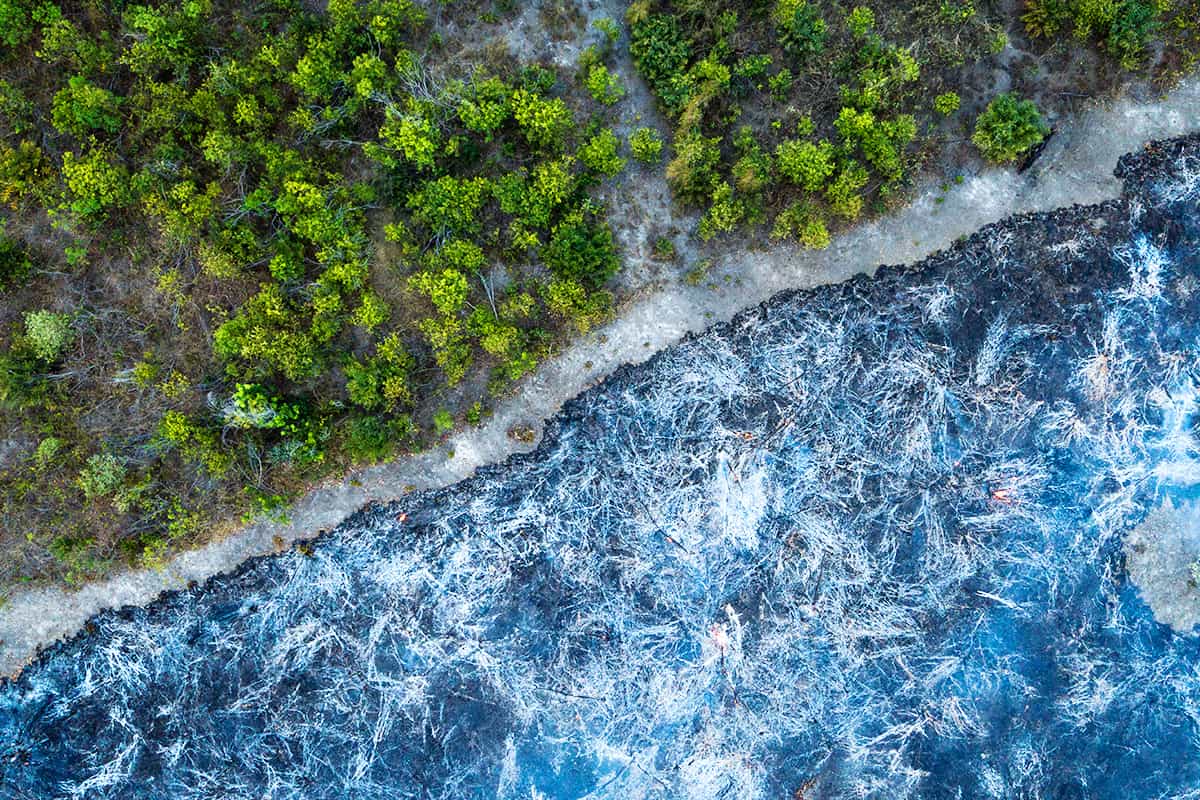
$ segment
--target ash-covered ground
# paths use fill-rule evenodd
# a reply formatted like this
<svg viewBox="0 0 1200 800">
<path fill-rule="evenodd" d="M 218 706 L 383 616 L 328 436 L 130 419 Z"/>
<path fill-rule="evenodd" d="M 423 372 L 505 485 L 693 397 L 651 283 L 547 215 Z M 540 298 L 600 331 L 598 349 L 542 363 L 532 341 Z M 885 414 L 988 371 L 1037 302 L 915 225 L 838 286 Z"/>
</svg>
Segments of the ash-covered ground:
<svg viewBox="0 0 1200 800">
<path fill-rule="evenodd" d="M 49 650 L 14 682 L 0 684 L 0 798 L 49 798 L 529 798 L 1123 798 L 1200 797 L 1200 639 L 1158 623 L 1125 569 L 1124 538 L 1157 507 L 1192 503 L 1200 493 L 1200 445 L 1193 431 L 1200 377 L 1200 138 L 1159 144 L 1121 162 L 1122 200 L 1001 223 L 914 269 L 884 268 L 873 278 L 780 297 L 615 376 L 566 406 L 539 448 L 451 488 L 360 513 L 323 540 L 141 608 L 97 616 L 79 637 Z"/>
</svg>

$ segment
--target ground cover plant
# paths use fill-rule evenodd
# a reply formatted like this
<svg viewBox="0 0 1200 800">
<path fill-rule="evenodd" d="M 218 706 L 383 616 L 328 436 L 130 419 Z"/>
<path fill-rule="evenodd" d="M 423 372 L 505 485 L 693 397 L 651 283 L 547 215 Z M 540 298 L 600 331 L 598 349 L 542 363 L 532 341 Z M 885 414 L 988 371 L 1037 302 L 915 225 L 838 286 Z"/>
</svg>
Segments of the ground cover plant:
<svg viewBox="0 0 1200 800">
<path fill-rule="evenodd" d="M 1062 87 L 1099 91 L 1133 68 L 1165 77 L 1189 69 L 1195 34 L 1188 3 L 1092 5 L 1071 2 L 987 5 L 962 2 L 838 5 L 800 0 L 615 0 L 590 19 L 570 0 L 541 3 L 534 15 L 570 57 L 550 62 L 512 55 L 496 34 L 526 10 L 503 0 L 482 8 L 404 0 L 119 2 L 0 0 L 0 589 L 31 578 L 80 582 L 122 564 L 159 566 L 168 554 L 254 516 L 279 514 L 289 498 L 321 478 L 430 444 L 462 424 L 480 423 L 492 398 L 510 390 L 563 342 L 609 318 L 616 304 L 623 254 L 603 197 L 619 196 L 624 181 L 664 175 L 679 208 L 703 210 L 694 234 L 710 249 L 758 234 L 824 248 L 840 228 L 900 201 L 924 167 L 951 174 L 967 159 L 1020 160 L 1045 136 Z M 704 272 L 664 238 L 652 256 L 700 279 Z M 1012 38 L 1045 54 L 1046 69 L 1012 61 Z M 1000 66 L 1016 76 L 1006 92 L 979 78 Z M 631 105 L 643 80 L 660 109 Z"/>
</svg>

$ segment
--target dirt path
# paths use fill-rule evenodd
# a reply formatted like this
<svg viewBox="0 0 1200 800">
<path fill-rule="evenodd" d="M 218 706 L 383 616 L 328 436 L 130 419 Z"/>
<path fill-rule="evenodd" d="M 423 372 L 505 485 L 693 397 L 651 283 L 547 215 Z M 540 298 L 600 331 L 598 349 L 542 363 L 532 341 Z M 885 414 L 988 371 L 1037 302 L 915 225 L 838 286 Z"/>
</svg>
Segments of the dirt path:
<svg viewBox="0 0 1200 800">
<path fill-rule="evenodd" d="M 1122 100 L 1094 108 L 1063 123 L 1034 168 L 1019 176 L 1011 170 L 990 170 L 967 178 L 944 194 L 938 186 L 928 186 L 911 205 L 883 219 L 859 227 L 822 252 L 806 252 L 783 246 L 764 251 L 731 251 L 714 264 L 707 279 L 720 288 L 694 287 L 675 280 L 631 299 L 614 322 L 582 338 L 556 358 L 546 362 L 517 395 L 500 403 L 486 426 L 464 432 L 437 449 L 351 474 L 340 482 L 316 489 L 295 504 L 288 524 L 259 522 L 202 549 L 181 554 L 161 571 L 126 572 L 72 593 L 59 588 L 35 588 L 13 595 L 0 611 L 0 674 L 17 671 L 40 647 L 80 629 L 89 616 L 107 607 L 146 604 L 161 592 L 226 571 L 250 557 L 270 552 L 280 545 L 330 528 L 367 502 L 392 499 L 407 491 L 445 486 L 461 479 L 480 466 L 534 446 L 515 442 L 507 433 L 515 425 L 529 425 L 538 431 L 563 403 L 622 364 L 641 361 L 680 338 L 765 299 L 781 289 L 837 282 L 880 265 L 915 262 L 979 228 L 1015 213 L 1050 210 L 1064 205 L 1096 203 L 1117 195 L 1121 184 L 1111 175 L 1119 157 L 1151 139 L 1172 137 L 1200 129 L 1200 80 L 1192 78 L 1157 103 Z M 632 218 L 662 224 L 666 191 L 660 180 L 646 175 L 625 203 Z M 642 275 L 653 272 L 644 264 L 632 264 Z"/>
</svg>

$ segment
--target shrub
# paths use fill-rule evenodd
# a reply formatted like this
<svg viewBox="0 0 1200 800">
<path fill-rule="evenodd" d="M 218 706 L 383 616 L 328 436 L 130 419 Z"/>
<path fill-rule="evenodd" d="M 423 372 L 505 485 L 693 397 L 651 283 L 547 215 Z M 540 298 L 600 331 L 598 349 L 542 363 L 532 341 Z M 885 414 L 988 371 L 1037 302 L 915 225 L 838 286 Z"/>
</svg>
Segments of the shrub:
<svg viewBox="0 0 1200 800">
<path fill-rule="evenodd" d="M 544 161 L 533 168 L 531 177 L 519 172 L 509 173 L 495 182 L 494 194 L 503 212 L 517 216 L 522 224 L 534 228 L 548 227 L 555 211 L 564 204 L 576 189 L 576 179 L 572 172 L 574 159 L 571 155 L 550 161 Z"/>
<path fill-rule="evenodd" d="M 430 344 L 436 362 L 443 371 L 446 382 L 451 386 L 457 385 L 465 375 L 472 361 L 470 348 L 464 334 L 463 324 L 458 318 L 442 316 L 422 319 L 418 326 Z"/>
<path fill-rule="evenodd" d="M 633 157 L 639 161 L 649 164 L 654 164 L 660 162 L 663 146 L 663 141 L 656 129 L 648 127 L 642 127 L 635 130 L 629 137 L 629 145 Z"/>
<path fill-rule="evenodd" d="M 1035 37 L 1049 37 L 1068 27 L 1072 27 L 1074 35 L 1081 39 L 1098 36 L 1108 52 L 1118 59 L 1125 69 L 1134 69 L 1142 63 L 1152 36 L 1161 25 L 1160 16 L 1169 4 L 1152 0 L 1108 0 L 1102 3 L 1095 0 L 1028 0 L 1021 18 L 1028 33 Z"/>
<path fill-rule="evenodd" d="M 92 499 L 110 494 L 118 488 L 124 480 L 126 472 L 125 467 L 119 459 L 111 454 L 104 453 L 91 455 L 85 466 L 78 475 L 77 484 L 87 498 Z"/>
<path fill-rule="evenodd" d="M 86 156 L 79 156 L 69 151 L 63 154 L 62 175 L 68 191 L 68 207 L 75 213 L 86 218 L 100 219 L 107 210 L 128 204 L 132 198 L 128 172 L 123 166 L 114 163 L 105 151 L 93 148 Z"/>
<path fill-rule="evenodd" d="M 45 363 L 53 363 L 58 359 L 62 352 L 75 338 L 71 325 L 71 315 L 64 313 L 57 313 L 47 310 L 40 310 L 26 313 L 24 319 L 26 340 L 34 354 Z"/>
<path fill-rule="evenodd" d="M 668 94 L 670 86 L 685 70 L 691 56 L 690 42 L 681 29 L 676 18 L 670 15 L 655 14 L 636 22 L 631 21 L 630 52 L 636 66 L 656 95 L 663 97 Z"/>
<path fill-rule="evenodd" d="M 355 416 L 344 422 L 344 446 L 346 454 L 353 463 L 375 463 L 389 457 L 394 449 L 392 430 L 384 420 L 376 416 Z"/>
<path fill-rule="evenodd" d="M 588 168 L 607 177 L 612 177 L 618 174 L 625 166 L 625 160 L 618 155 L 619 141 L 611 129 L 605 128 L 587 141 L 580 149 L 578 153 L 579 160 Z"/>
<path fill-rule="evenodd" d="M 777 165 L 780 173 L 805 189 L 811 191 L 818 191 L 835 171 L 835 154 L 833 145 L 825 139 L 816 144 L 808 141 L 790 140 L 782 143 L 777 147 Z"/>
<path fill-rule="evenodd" d="M 732 186 L 726 182 L 721 182 L 713 192 L 711 199 L 712 203 L 700 221 L 698 230 L 701 240 L 708 241 L 720 233 L 732 231 L 746 215 L 746 206 L 740 199 L 734 197 Z"/>
<path fill-rule="evenodd" d="M 8 204 L 15 209 L 23 199 L 37 193 L 51 174 L 41 149 L 29 141 L 22 141 L 15 147 L 0 146 L 0 203 Z"/>
<path fill-rule="evenodd" d="M 608 314 L 611 298 L 607 292 L 590 292 L 579 282 L 569 278 L 554 278 L 543 288 L 543 296 L 547 306 L 552 313 L 570 320 L 580 333 L 585 333 L 605 320 Z"/>
<path fill-rule="evenodd" d="M 773 14 L 781 46 L 787 54 L 801 61 L 823 51 L 827 32 L 827 26 L 818 9 L 804 0 L 777 0 Z"/>
<path fill-rule="evenodd" d="M 222 449 L 220 441 L 216 433 L 193 422 L 183 413 L 172 410 L 166 412 L 159 426 L 159 434 L 165 443 L 178 448 L 185 459 L 201 465 L 210 477 L 219 478 L 227 473 L 233 462 L 233 457 Z"/>
<path fill-rule="evenodd" d="M 448 410 L 443 408 L 434 413 L 433 418 L 434 427 L 436 434 L 440 436 L 453 431 L 455 425 L 455 421 L 452 413 Z"/>
<path fill-rule="evenodd" d="M 32 263 L 19 242 L 0 233 L 0 289 L 12 287 L 22 281 L 30 272 L 32 268 Z"/>
<path fill-rule="evenodd" d="M 512 100 L 513 114 L 524 136 L 532 146 L 548 150 L 559 150 L 563 145 L 566 136 L 574 124 L 573 118 L 569 109 L 561 98 L 546 99 L 521 87 L 514 92 Z"/>
<path fill-rule="evenodd" d="M 458 104 L 457 111 L 460 119 L 467 129 L 484 135 L 486 141 L 491 141 L 494 134 L 511 115 L 511 90 L 501 79 L 493 77 L 472 83 L 470 94 Z"/>
<path fill-rule="evenodd" d="M 424 183 L 421 188 L 408 196 L 406 204 L 414 213 L 417 219 L 435 230 L 469 233 L 478 231 L 480 226 L 479 212 L 486 201 L 490 187 L 488 179 L 479 177 L 458 179 L 452 176 L 444 176 L 435 180 Z"/>
<path fill-rule="evenodd" d="M 6 353 L 0 353 L 0 408 L 18 410 L 33 406 L 43 398 L 47 384 L 41 373 L 44 365 L 30 352 L 24 348 L 16 348 Z"/>
<path fill-rule="evenodd" d="M 347 380 L 347 394 L 352 402 L 366 409 L 392 408 L 411 405 L 413 397 L 409 381 L 409 373 L 413 364 L 413 359 L 404 347 L 397 334 L 393 333 L 378 345 L 375 355 L 363 361 L 349 358 L 343 367 Z"/>
<path fill-rule="evenodd" d="M 366 290 L 361 293 L 360 303 L 353 316 L 355 324 L 370 332 L 388 320 L 391 311 L 385 300 L 374 291 Z"/>
<path fill-rule="evenodd" d="M 862 6 L 855 6 L 847 16 L 847 25 L 852 35 L 856 38 L 864 38 L 872 31 L 875 26 L 876 20 L 873 12 L 870 8 Z"/>
<path fill-rule="evenodd" d="M 606 222 L 597 222 L 585 219 L 581 212 L 576 212 L 554 227 L 549 243 L 542 249 L 541 256 L 546 265 L 556 277 L 576 280 L 592 288 L 598 288 L 616 274 L 620 267 L 620 261 L 615 248 L 611 230 Z"/>
<path fill-rule="evenodd" d="M 824 218 L 811 203 L 799 201 L 793 203 L 777 216 L 771 234 L 772 238 L 796 238 L 806 247 L 813 249 L 823 249 L 828 246 L 831 240 Z"/>
<path fill-rule="evenodd" d="M 52 461 L 59 455 L 64 446 L 64 442 L 59 438 L 51 436 L 47 436 L 40 441 L 33 455 L 34 462 L 39 470 L 44 470 L 51 466 Z"/>
<path fill-rule="evenodd" d="M 824 190 L 833 212 L 849 220 L 854 220 L 860 215 L 864 201 L 859 192 L 869 181 L 869 176 L 865 168 L 853 161 L 844 164 L 837 176 Z"/>
<path fill-rule="evenodd" d="M 613 105 L 624 97 L 626 92 L 618 75 L 609 72 L 603 64 L 592 66 L 587 74 L 586 83 L 587 88 L 594 100 L 605 105 Z"/>
<path fill-rule="evenodd" d="M 960 106 L 960 96 L 955 92 L 951 91 L 937 95 L 933 102 L 933 108 L 935 112 L 947 116 L 957 111 Z"/>
<path fill-rule="evenodd" d="M 379 131 L 379 138 L 391 151 L 398 152 L 403 158 L 421 170 L 428 170 L 434 167 L 434 160 L 441 146 L 440 132 L 432 122 L 423 116 L 412 114 L 399 114 L 389 110 L 388 117 Z M 372 156 L 378 157 L 379 151 L 373 148 L 369 151 Z M 383 163 L 389 163 L 391 159 L 382 158 Z"/>
<path fill-rule="evenodd" d="M 0 42 L 8 48 L 15 48 L 30 38 L 34 29 L 32 17 L 29 10 L 29 3 L 24 0 L 0 0 Z"/>
<path fill-rule="evenodd" d="M 82 138 L 95 131 L 116 133 L 120 126 L 119 108 L 122 100 L 108 90 L 96 86 L 79 74 L 70 78 L 67 86 L 53 96 L 51 118 L 53 126 L 60 131 Z"/>
<path fill-rule="evenodd" d="M 450 267 L 437 271 L 420 272 L 409 277 L 409 286 L 427 296 L 439 312 L 445 315 L 455 315 L 462 307 L 466 300 L 468 292 L 468 282 L 466 276 L 458 270 Z"/>
<path fill-rule="evenodd" d="M 997 95 L 978 118 L 972 140 L 987 160 L 997 163 L 1011 162 L 1043 140 L 1049 131 L 1034 103 L 1028 100 L 1021 100 L 1011 93 Z"/>
<path fill-rule="evenodd" d="M 721 162 L 720 137 L 707 138 L 697 130 L 693 129 L 685 134 L 677 136 L 674 143 L 675 157 L 666 167 L 666 176 L 673 193 L 682 200 L 695 203 L 707 200 L 719 179 L 717 170 Z"/>
</svg>

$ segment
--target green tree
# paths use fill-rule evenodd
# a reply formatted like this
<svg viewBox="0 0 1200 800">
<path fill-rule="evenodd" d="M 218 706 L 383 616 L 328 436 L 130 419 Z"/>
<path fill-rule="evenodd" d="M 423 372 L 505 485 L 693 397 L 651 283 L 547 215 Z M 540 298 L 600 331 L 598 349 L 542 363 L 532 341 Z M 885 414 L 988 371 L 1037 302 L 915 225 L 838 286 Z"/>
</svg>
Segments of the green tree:
<svg viewBox="0 0 1200 800">
<path fill-rule="evenodd" d="M 1018 99 L 1013 93 L 1003 93 L 994 98 L 977 120 L 972 140 L 987 160 L 997 163 L 1002 163 L 1014 160 L 1042 141 L 1049 132 L 1049 128 L 1043 120 L 1035 104 L 1031 100 Z"/>
<path fill-rule="evenodd" d="M 111 92 L 95 85 L 82 76 L 77 75 L 70 78 L 67 86 L 53 96 L 51 118 L 55 128 L 62 132 L 71 134 L 81 139 L 96 131 L 112 134 L 119 130 L 121 122 L 119 111 L 122 100 Z"/>
<path fill-rule="evenodd" d="M 82 217 L 96 219 L 104 217 L 109 210 L 126 205 L 132 200 L 128 171 L 103 149 L 95 148 L 82 157 L 70 151 L 63 154 L 62 175 L 68 192 L 67 205 L 70 210 Z"/>
<path fill-rule="evenodd" d="M 620 267 L 620 260 L 616 252 L 611 230 L 607 223 L 587 219 L 581 211 L 568 216 L 554 228 L 549 242 L 542 250 L 542 259 L 555 276 L 579 281 L 592 288 L 599 288 L 617 273 Z"/>
</svg>

